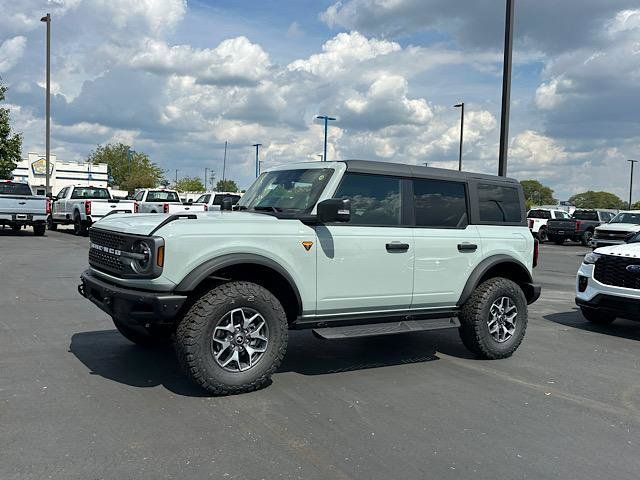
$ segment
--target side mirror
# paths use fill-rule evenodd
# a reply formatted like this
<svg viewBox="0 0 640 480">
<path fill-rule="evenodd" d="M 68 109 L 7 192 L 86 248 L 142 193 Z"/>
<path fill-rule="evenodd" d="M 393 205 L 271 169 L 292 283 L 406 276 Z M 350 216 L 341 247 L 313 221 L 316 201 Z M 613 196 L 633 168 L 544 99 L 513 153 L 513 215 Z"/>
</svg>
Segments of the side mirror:
<svg viewBox="0 0 640 480">
<path fill-rule="evenodd" d="M 227 197 L 223 198 L 220 208 L 222 210 L 227 210 L 231 211 L 233 206 L 233 202 L 231 198 Z"/>
<path fill-rule="evenodd" d="M 319 223 L 346 222 L 350 221 L 350 199 L 345 199 L 331 198 L 318 203 L 317 208 L 317 215 Z"/>
</svg>

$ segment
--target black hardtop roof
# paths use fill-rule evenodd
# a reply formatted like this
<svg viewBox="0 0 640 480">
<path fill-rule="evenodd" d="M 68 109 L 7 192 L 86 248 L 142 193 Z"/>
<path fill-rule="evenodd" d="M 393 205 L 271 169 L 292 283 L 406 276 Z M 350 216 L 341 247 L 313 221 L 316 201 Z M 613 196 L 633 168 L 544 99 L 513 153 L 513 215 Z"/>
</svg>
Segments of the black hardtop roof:
<svg viewBox="0 0 640 480">
<path fill-rule="evenodd" d="M 422 178 L 436 178 L 444 180 L 455 180 L 459 181 L 478 180 L 516 184 L 520 184 L 517 180 L 507 177 L 469 172 L 415 165 L 387 162 L 351 159 L 341 161 L 347 165 L 347 171 L 358 173 L 363 173 L 372 174 Z"/>
</svg>

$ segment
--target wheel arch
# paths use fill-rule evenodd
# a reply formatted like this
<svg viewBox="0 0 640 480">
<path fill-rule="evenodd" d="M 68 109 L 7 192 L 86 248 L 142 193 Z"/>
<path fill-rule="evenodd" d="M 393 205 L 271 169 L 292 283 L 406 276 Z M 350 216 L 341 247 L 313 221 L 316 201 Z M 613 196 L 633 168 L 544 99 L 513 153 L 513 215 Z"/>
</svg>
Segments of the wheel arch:
<svg viewBox="0 0 640 480">
<path fill-rule="evenodd" d="M 513 281 L 519 285 L 523 291 L 528 302 L 535 300 L 536 293 L 532 285 L 533 279 L 527 267 L 519 261 L 506 255 L 495 255 L 485 259 L 481 262 L 476 267 L 469 277 L 457 304 L 458 306 L 462 306 L 470 297 L 475 289 L 482 283 L 491 278 L 499 277 L 506 278 Z"/>
<path fill-rule="evenodd" d="M 290 324 L 302 314 L 302 299 L 298 288 L 293 278 L 286 269 L 272 259 L 257 254 L 228 254 L 207 261 L 192 270 L 177 286 L 175 291 L 181 293 L 190 293 L 212 287 L 218 284 L 236 280 L 250 281 L 259 284 L 271 292 L 281 303 L 286 313 Z"/>
</svg>

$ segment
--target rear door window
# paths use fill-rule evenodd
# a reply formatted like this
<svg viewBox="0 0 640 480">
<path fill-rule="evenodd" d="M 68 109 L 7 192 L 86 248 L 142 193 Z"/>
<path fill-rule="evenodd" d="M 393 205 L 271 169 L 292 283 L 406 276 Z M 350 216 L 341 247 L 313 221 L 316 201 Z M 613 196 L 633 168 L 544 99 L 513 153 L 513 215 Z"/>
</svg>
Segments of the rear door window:
<svg viewBox="0 0 640 480">
<path fill-rule="evenodd" d="M 488 184 L 479 184 L 478 189 L 479 211 L 480 221 L 490 223 L 522 223 L 522 211 L 520 201 L 519 193 L 516 188 L 502 185 Z"/>
<path fill-rule="evenodd" d="M 466 193 L 465 184 L 457 182 L 425 179 L 413 179 L 415 218 L 416 226 L 448 228 L 465 228 L 468 224 Z"/>
</svg>

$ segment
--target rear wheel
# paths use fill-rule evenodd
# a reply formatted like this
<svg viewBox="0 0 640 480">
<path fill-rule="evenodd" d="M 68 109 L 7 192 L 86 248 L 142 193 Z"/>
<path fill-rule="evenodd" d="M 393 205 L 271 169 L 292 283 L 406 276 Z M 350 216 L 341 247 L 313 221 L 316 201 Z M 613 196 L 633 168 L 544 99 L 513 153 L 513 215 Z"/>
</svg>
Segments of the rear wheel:
<svg viewBox="0 0 640 480">
<path fill-rule="evenodd" d="M 52 216 L 51 215 L 47 217 L 47 228 L 52 231 L 56 231 L 57 229 L 57 225 L 54 221 Z"/>
<path fill-rule="evenodd" d="M 538 240 L 540 244 L 544 243 L 544 242 L 548 241 L 547 233 L 546 228 L 541 228 L 538 233 Z"/>
<path fill-rule="evenodd" d="M 208 291 L 192 305 L 178 326 L 175 337 L 176 353 L 181 364 L 193 381 L 211 393 L 221 395 L 247 392 L 258 389 L 266 384 L 281 362 L 286 350 L 288 335 L 288 323 L 282 306 L 276 297 L 263 287 L 253 283 L 240 281 L 223 284 Z"/>
<path fill-rule="evenodd" d="M 581 237 L 580 241 L 583 246 L 589 246 L 593 237 L 593 232 L 589 230 L 586 230 Z"/>
<path fill-rule="evenodd" d="M 113 321 L 116 328 L 126 339 L 140 346 L 147 347 L 152 347 L 170 344 L 171 332 L 169 329 L 165 330 L 159 329 L 149 329 L 142 326 L 132 326 L 127 324 L 114 316 Z"/>
<path fill-rule="evenodd" d="M 86 227 L 83 223 L 79 214 L 77 212 L 74 218 L 73 231 L 74 235 L 80 236 L 84 236 L 86 233 Z"/>
<path fill-rule="evenodd" d="M 13 224 L 15 225 L 11 225 L 11 228 L 14 233 L 16 233 L 20 231 L 21 227 L 21 225 Z"/>
<path fill-rule="evenodd" d="M 615 315 L 608 313 L 603 312 L 595 309 L 591 309 L 586 307 L 581 307 L 581 312 L 584 317 L 590 322 L 599 325 L 608 325 L 612 323 L 616 319 Z"/>
<path fill-rule="evenodd" d="M 46 226 L 45 223 L 40 223 L 33 225 L 34 235 L 37 236 L 44 236 L 46 230 Z"/>
<path fill-rule="evenodd" d="M 512 281 L 504 278 L 492 278 L 479 285 L 469 299 L 463 306 L 459 317 L 461 325 L 459 330 L 461 338 L 465 346 L 478 357 L 486 359 L 496 359 L 510 357 L 523 340 L 527 325 L 528 316 L 526 299 L 520 287 Z"/>
</svg>

